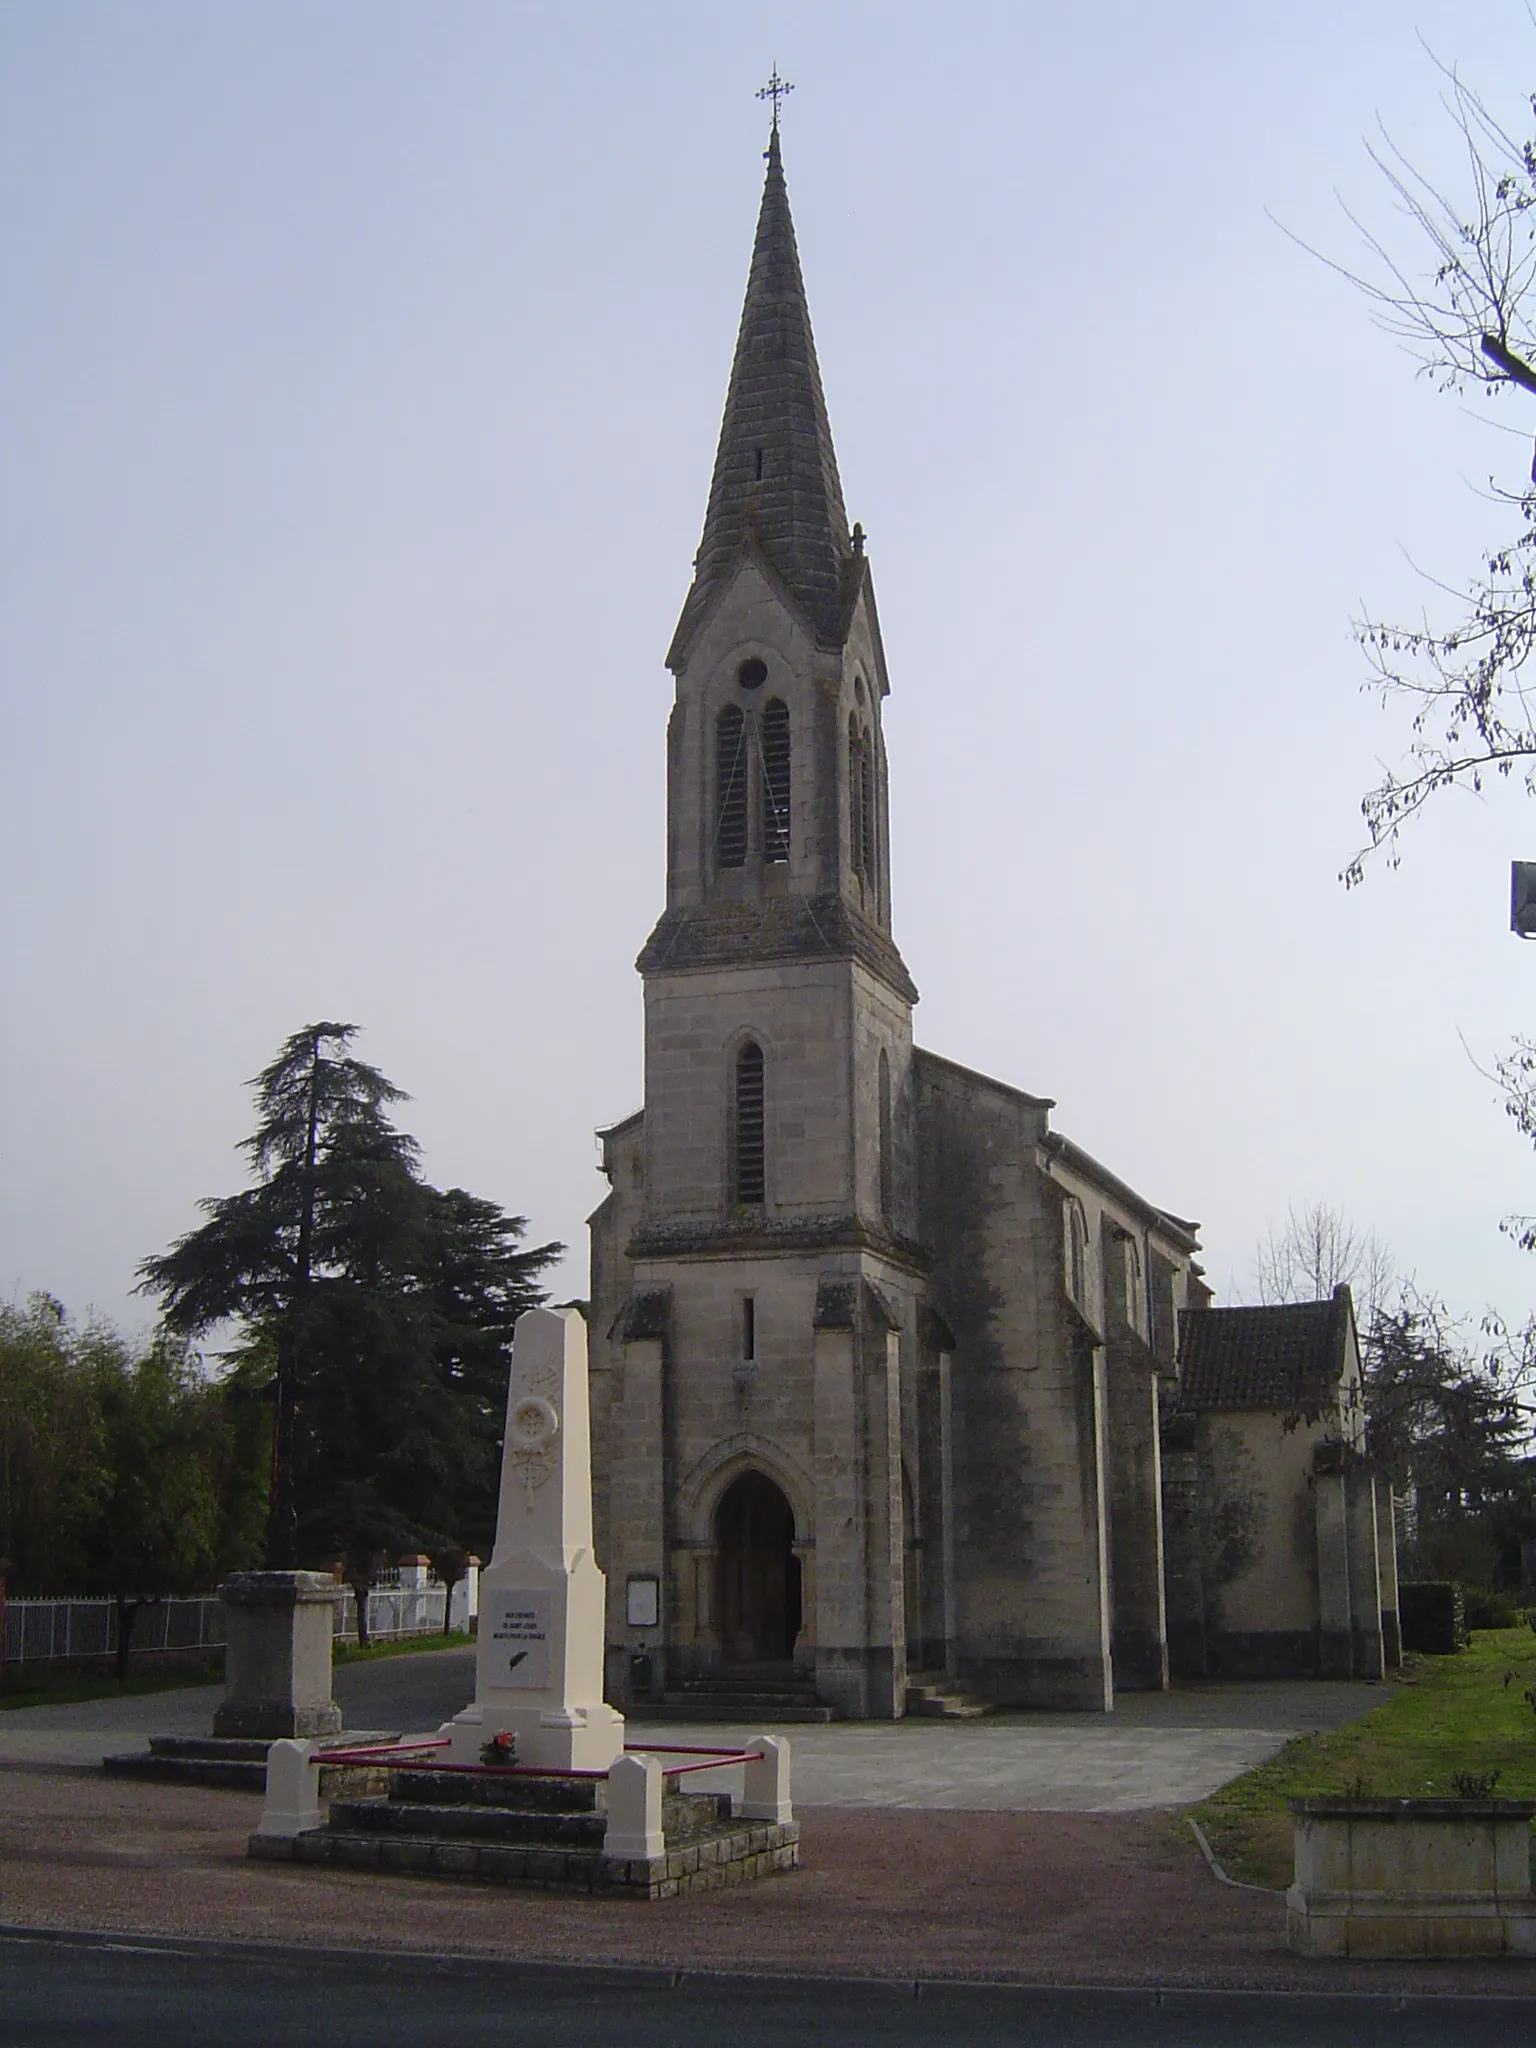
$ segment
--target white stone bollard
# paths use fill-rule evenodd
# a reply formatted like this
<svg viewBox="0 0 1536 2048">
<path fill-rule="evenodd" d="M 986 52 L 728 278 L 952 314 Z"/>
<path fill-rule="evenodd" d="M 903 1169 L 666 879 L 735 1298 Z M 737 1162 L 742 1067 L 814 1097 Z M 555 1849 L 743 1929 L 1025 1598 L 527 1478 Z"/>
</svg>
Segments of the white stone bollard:
<svg viewBox="0 0 1536 2048">
<path fill-rule="evenodd" d="M 290 1838 L 323 1825 L 318 1800 L 318 1769 L 315 1762 L 315 1745 L 307 1740 L 282 1739 L 274 1742 L 268 1750 L 265 1797 L 257 1835 Z"/>
<path fill-rule="evenodd" d="M 744 1797 L 739 1811 L 743 1818 L 785 1825 L 793 1820 L 791 1797 L 791 1746 L 787 1737 L 776 1737 L 764 1734 L 753 1738 L 746 1747 L 755 1754 L 744 1766 Z"/>
<path fill-rule="evenodd" d="M 662 1819 L 663 1774 L 656 1756 L 630 1753 L 615 1759 L 607 1775 L 607 1824 L 602 1851 L 607 1858 L 627 1860 L 660 1858 L 665 1852 Z"/>
</svg>

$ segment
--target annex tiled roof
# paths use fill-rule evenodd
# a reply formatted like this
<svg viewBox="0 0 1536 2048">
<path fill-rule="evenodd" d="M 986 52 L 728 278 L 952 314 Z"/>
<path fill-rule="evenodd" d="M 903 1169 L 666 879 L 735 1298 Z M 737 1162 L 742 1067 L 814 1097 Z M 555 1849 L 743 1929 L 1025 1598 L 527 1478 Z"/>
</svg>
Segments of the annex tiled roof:
<svg viewBox="0 0 1536 2048">
<path fill-rule="evenodd" d="M 1341 1286 L 1330 1300 L 1262 1307 L 1211 1307 L 1186 1310 L 1180 1317 L 1179 1406 L 1186 1410 L 1278 1409 L 1289 1413 L 1313 1413 L 1334 1400 L 1345 1365 L 1347 1338 L 1354 1314 L 1349 1289 Z"/>
<path fill-rule="evenodd" d="M 775 129 L 771 138 L 760 214 L 695 575 L 667 661 L 679 667 L 713 590 L 730 570 L 749 534 L 825 643 L 835 645 L 844 624 L 846 586 L 855 561 L 840 484 Z"/>
</svg>

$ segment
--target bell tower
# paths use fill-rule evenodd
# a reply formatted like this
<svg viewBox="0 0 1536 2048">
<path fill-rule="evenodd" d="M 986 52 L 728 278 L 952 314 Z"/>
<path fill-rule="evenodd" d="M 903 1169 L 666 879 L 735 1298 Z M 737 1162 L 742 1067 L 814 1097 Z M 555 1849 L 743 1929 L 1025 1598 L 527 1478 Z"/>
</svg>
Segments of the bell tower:
<svg viewBox="0 0 1536 2048">
<path fill-rule="evenodd" d="M 667 737 L 667 906 L 639 959 L 649 1007 L 680 974 L 734 972 L 767 998 L 766 970 L 777 970 L 771 1009 L 820 978 L 806 971 L 841 961 L 848 1007 L 839 1036 L 849 1032 L 841 1073 L 825 1075 L 827 1091 L 845 1098 L 841 1141 L 853 1176 L 840 1197 L 849 1212 L 896 1225 L 893 1114 L 886 1115 L 886 1211 L 878 1209 L 880 1171 L 855 1108 L 855 1060 L 907 1064 L 891 1032 L 910 1049 L 910 1008 L 917 995 L 891 937 L 889 816 L 882 708 L 890 689 L 863 530 L 848 527 L 775 128 L 772 133 L 748 283 L 694 575 L 667 658 L 677 686 Z M 826 1203 L 831 1183 L 820 1170 L 800 1181 L 775 1172 L 763 1205 Z M 880 1030 L 862 1031 L 848 970 L 857 962 L 888 1015 Z M 720 1198 L 727 1209 L 757 1206 L 733 1187 L 722 1151 Z M 668 1202 L 664 1176 L 648 1186 L 655 1202 Z M 671 1190 L 693 1212 L 697 1191 Z M 648 1066 L 647 1102 L 660 1075 Z"/>
<path fill-rule="evenodd" d="M 884 706 L 889 686 L 863 533 L 848 525 L 774 125 L 739 331 L 694 573 L 666 661 L 676 684 L 667 733 L 666 905 L 638 959 L 646 1002 L 644 1110 L 602 1135 L 611 1193 L 593 1220 L 594 1416 L 603 1469 L 597 1538 L 615 1587 L 656 1581 L 663 1613 L 654 1639 L 610 1611 L 610 1688 L 624 1697 L 626 1643 L 650 1643 L 671 1684 L 728 1666 L 791 1666 L 796 1681 L 851 1714 L 900 1714 L 905 1696 L 903 1413 L 910 1414 L 925 1260 L 917 1244 L 911 979 L 892 939 Z"/>
</svg>

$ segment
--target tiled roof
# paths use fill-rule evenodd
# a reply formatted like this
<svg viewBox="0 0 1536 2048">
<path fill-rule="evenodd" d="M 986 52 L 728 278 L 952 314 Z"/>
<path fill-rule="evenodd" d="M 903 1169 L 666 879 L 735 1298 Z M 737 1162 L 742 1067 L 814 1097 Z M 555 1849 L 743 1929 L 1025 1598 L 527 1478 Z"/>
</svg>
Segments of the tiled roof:
<svg viewBox="0 0 1536 2048">
<path fill-rule="evenodd" d="M 1292 1413 L 1312 1413 L 1333 1402 L 1345 1364 L 1347 1334 L 1354 1316 L 1349 1289 L 1341 1286 L 1330 1300 L 1262 1307 L 1215 1307 L 1186 1310 L 1180 1317 L 1179 1406 L 1186 1410 L 1276 1409 Z"/>
<path fill-rule="evenodd" d="M 715 585 L 727 573 L 750 534 L 824 642 L 837 644 L 854 557 L 819 371 L 776 133 L 771 138 L 761 209 L 694 580 L 667 661 L 678 668 Z"/>
</svg>

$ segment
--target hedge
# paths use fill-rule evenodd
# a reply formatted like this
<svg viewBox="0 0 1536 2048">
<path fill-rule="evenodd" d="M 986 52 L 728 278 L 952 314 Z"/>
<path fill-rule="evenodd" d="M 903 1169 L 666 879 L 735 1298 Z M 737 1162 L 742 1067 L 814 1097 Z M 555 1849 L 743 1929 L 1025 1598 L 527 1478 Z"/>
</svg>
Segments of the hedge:
<svg viewBox="0 0 1536 2048">
<path fill-rule="evenodd" d="M 1402 1582 L 1399 1587 L 1399 1616 L 1403 1651 L 1447 1655 L 1467 1648 L 1469 1642 L 1462 1587 L 1455 1581 Z"/>
</svg>

